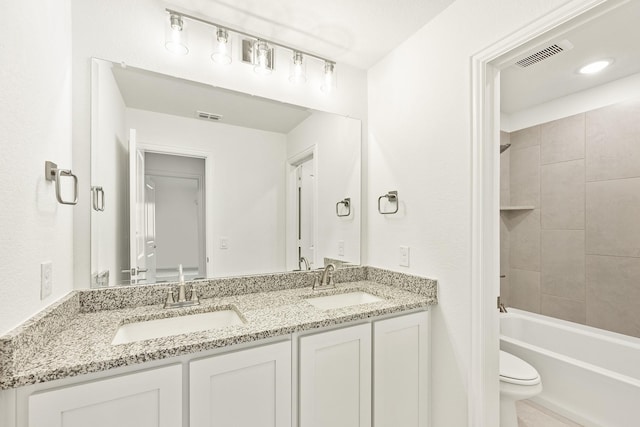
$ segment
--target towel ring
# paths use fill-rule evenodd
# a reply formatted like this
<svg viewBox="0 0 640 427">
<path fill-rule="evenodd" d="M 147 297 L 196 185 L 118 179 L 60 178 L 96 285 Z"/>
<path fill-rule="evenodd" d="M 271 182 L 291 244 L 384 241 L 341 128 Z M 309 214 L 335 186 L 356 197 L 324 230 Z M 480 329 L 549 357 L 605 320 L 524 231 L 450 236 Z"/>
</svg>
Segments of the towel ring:
<svg viewBox="0 0 640 427">
<path fill-rule="evenodd" d="M 399 211 L 399 206 L 398 191 L 389 191 L 383 195 L 378 198 L 378 213 L 385 215 L 391 214 L 395 214 Z M 381 208 L 381 201 L 385 197 L 389 203 L 395 203 L 395 210 L 391 211 L 383 211 Z"/>
<path fill-rule="evenodd" d="M 55 163 L 46 160 L 45 165 L 45 177 L 47 181 L 55 181 L 55 185 L 56 197 L 60 204 L 71 205 L 76 205 L 78 201 L 78 180 L 77 176 L 73 174 L 71 170 L 67 170 L 59 169 Z M 74 182 L 74 192 L 72 201 L 66 201 L 62 199 L 60 182 L 62 177 L 71 177 Z"/>
<path fill-rule="evenodd" d="M 339 217 L 346 217 L 350 215 L 351 211 L 351 207 L 350 198 L 346 198 L 336 203 L 336 215 Z M 346 207 L 347 213 L 345 214 L 340 214 L 339 207 L 340 205 L 344 205 L 345 209 Z"/>
</svg>

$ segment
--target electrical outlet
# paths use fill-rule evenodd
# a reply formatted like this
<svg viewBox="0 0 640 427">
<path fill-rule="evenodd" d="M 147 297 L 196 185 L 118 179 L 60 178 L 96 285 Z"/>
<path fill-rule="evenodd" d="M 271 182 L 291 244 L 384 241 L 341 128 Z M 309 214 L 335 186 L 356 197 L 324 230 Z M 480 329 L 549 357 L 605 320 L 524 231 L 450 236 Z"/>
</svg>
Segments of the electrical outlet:
<svg viewBox="0 0 640 427">
<path fill-rule="evenodd" d="M 225 250 L 229 248 L 229 242 L 227 237 L 223 237 L 221 238 L 220 239 L 220 249 Z"/>
<path fill-rule="evenodd" d="M 409 260 L 410 248 L 407 246 L 400 246 L 399 249 L 399 264 L 400 266 L 409 267 Z"/>
<path fill-rule="evenodd" d="M 344 240 L 339 240 L 338 243 L 338 255 L 340 256 L 344 256 Z"/>
<path fill-rule="evenodd" d="M 53 283 L 52 272 L 52 263 L 53 262 L 50 261 L 41 263 L 41 301 L 48 297 L 52 294 L 52 287 Z"/>
</svg>

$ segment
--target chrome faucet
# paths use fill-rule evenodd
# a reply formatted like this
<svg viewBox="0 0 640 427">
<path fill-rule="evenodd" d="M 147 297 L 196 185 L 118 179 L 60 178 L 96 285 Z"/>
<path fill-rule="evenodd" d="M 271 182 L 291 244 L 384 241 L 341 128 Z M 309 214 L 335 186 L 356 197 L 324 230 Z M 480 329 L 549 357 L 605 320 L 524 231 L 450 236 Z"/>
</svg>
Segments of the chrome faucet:
<svg viewBox="0 0 640 427">
<path fill-rule="evenodd" d="M 314 283 L 312 289 L 314 290 L 318 290 L 334 288 L 336 287 L 333 278 L 333 273 L 336 269 L 335 264 L 331 263 L 326 265 L 320 276 L 316 275 L 314 278 Z"/>
<path fill-rule="evenodd" d="M 308 261 L 305 256 L 301 256 L 299 261 L 304 263 L 305 265 L 305 270 L 310 270 L 310 266 Z"/>
<path fill-rule="evenodd" d="M 178 297 L 178 301 L 175 301 L 173 293 L 173 289 L 169 288 L 164 306 L 164 308 L 177 308 L 198 305 L 200 304 L 194 285 L 191 285 L 191 293 L 189 301 L 186 299 L 185 282 L 183 272 L 182 263 L 179 266 L 179 278 Z"/>
</svg>

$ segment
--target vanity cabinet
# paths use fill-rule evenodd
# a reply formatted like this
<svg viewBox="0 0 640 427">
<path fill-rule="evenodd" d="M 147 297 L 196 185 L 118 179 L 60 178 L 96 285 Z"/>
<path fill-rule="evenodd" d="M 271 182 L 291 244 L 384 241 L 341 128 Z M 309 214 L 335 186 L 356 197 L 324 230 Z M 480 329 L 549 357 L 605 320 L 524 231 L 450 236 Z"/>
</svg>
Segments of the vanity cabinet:
<svg viewBox="0 0 640 427">
<path fill-rule="evenodd" d="M 237 427 L 291 427 L 291 343 L 288 341 L 215 356 L 189 362 L 190 420 L 190 427 L 230 426 Z"/>
<path fill-rule="evenodd" d="M 371 427 L 371 324 L 365 324 L 316 334 L 300 337 L 299 357 L 300 361 L 299 380 L 300 427 Z"/>
<path fill-rule="evenodd" d="M 373 376 L 374 380 L 373 395 L 373 414 L 375 427 L 429 427 L 429 349 L 428 312 L 416 313 L 379 321 L 373 323 Z"/>
<path fill-rule="evenodd" d="M 182 367 L 179 364 L 66 387 L 52 390 L 35 393 L 28 397 L 28 427 L 37 427 L 173 427 L 182 425 Z"/>
<path fill-rule="evenodd" d="M 144 370 L 132 366 L 117 375 L 102 373 L 61 380 L 63 385 L 39 384 L 3 391 L 0 409 L 8 407 L 9 414 L 0 414 L 0 424 L 15 427 L 206 427 L 214 426 L 261 427 L 429 427 L 429 349 L 428 312 L 421 311 L 395 317 L 312 333 L 293 334 L 267 343 L 259 341 L 231 351 L 217 350 L 204 357 L 198 354 L 181 356 L 171 364 Z"/>
<path fill-rule="evenodd" d="M 300 427 L 371 427 L 428 427 L 430 422 L 429 405 L 429 349 L 428 312 L 424 311 L 376 321 L 371 324 L 366 324 L 300 337 L 299 355 L 300 361 L 299 381 Z"/>
</svg>

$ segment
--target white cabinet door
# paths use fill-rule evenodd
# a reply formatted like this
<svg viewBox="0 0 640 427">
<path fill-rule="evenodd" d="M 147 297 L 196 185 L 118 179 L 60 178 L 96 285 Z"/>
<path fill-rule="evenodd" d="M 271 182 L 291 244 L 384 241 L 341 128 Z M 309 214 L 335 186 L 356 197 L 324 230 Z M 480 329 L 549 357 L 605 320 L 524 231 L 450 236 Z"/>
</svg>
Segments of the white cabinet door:
<svg viewBox="0 0 640 427">
<path fill-rule="evenodd" d="M 199 360 L 190 363 L 190 427 L 290 427 L 291 423 L 291 343 L 287 341 Z"/>
<path fill-rule="evenodd" d="M 300 427 L 371 427 L 371 328 L 369 324 L 365 324 L 308 336 L 300 337 L 300 364 L 299 379 Z"/>
<path fill-rule="evenodd" d="M 28 427 L 174 427 L 182 425 L 182 368 L 180 364 L 167 367 L 66 387 L 54 390 L 35 393 L 28 398 Z"/>
<path fill-rule="evenodd" d="M 427 427 L 429 423 L 429 399 L 428 386 L 429 352 L 428 312 L 417 313 L 380 321 L 374 322 L 374 402 L 374 426 L 379 427 Z"/>
</svg>

